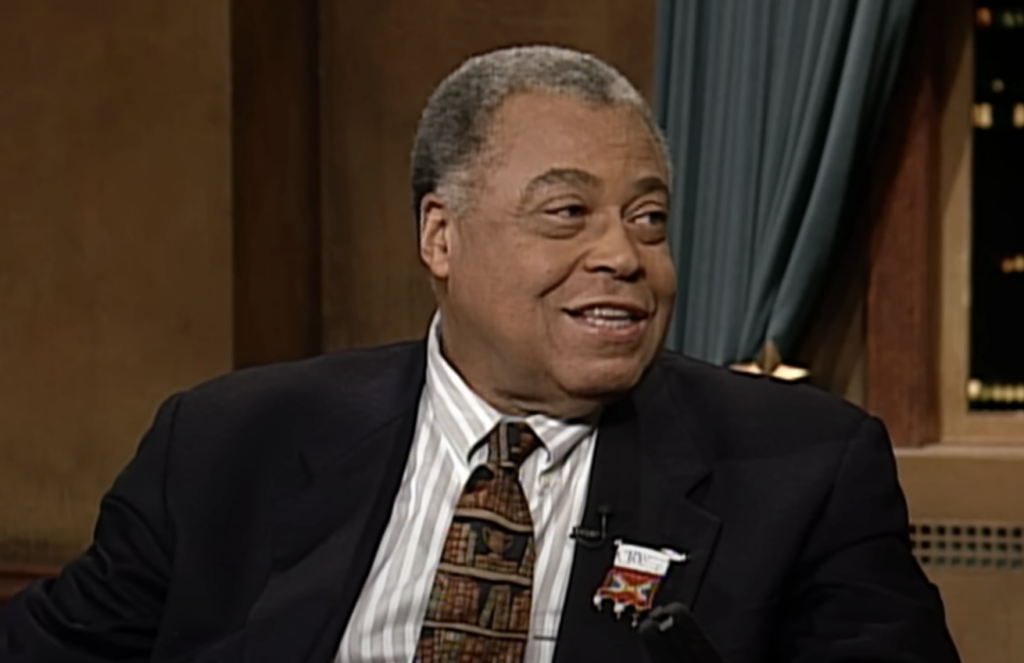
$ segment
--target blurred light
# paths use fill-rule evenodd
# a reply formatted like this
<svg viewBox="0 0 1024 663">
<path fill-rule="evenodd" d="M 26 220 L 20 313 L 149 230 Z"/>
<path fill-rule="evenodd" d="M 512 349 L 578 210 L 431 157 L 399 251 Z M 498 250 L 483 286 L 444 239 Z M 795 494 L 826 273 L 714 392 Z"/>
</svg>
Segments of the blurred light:
<svg viewBox="0 0 1024 663">
<path fill-rule="evenodd" d="M 1024 384 L 987 384 L 977 379 L 970 379 L 967 384 L 967 395 L 970 402 L 981 403 L 998 403 L 1018 405 L 1024 403 Z"/>
<path fill-rule="evenodd" d="M 1006 274 L 1015 273 L 1024 273 L 1024 254 L 1017 254 L 1019 255 L 1005 257 L 1001 262 L 1001 271 Z"/>
<path fill-rule="evenodd" d="M 991 104 L 984 103 L 974 105 L 974 122 L 976 127 L 986 129 L 990 128 L 992 125 L 992 108 Z"/>
</svg>

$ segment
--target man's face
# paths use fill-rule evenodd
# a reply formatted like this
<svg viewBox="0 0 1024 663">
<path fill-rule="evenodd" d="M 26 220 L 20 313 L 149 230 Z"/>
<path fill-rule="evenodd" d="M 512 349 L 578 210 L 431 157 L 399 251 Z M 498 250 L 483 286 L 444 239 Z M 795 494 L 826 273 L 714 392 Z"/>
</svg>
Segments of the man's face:
<svg viewBox="0 0 1024 663">
<path fill-rule="evenodd" d="M 565 96 L 531 93 L 510 97 L 495 114 L 483 162 L 472 171 L 474 185 L 466 209 L 457 211 L 435 194 L 424 200 L 421 254 L 437 282 L 446 356 L 472 387 L 498 408 L 510 413 L 541 412 L 563 417 L 580 416 L 633 387 L 662 345 L 675 297 L 675 274 L 666 239 L 667 175 L 658 145 L 638 112 L 627 107 L 599 108 Z"/>
</svg>

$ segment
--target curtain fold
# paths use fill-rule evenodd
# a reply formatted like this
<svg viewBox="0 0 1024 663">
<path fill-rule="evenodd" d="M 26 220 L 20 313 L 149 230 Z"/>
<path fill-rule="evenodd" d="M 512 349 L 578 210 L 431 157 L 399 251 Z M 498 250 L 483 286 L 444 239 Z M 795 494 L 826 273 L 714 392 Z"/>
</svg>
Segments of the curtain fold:
<svg viewBox="0 0 1024 663">
<path fill-rule="evenodd" d="M 793 355 L 842 230 L 854 222 L 875 142 L 892 88 L 916 0 L 659 0 L 655 111 L 673 153 L 673 208 L 671 216 L 671 247 L 679 272 L 679 296 L 667 344 L 674 349 L 719 364 L 753 361 L 769 344 L 785 357 Z"/>
</svg>

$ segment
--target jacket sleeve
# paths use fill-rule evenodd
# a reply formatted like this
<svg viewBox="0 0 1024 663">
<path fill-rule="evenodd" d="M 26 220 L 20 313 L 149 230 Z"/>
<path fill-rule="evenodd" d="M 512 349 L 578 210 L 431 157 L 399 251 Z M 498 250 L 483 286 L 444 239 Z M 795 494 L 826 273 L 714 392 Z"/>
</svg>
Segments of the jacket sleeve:
<svg viewBox="0 0 1024 663">
<path fill-rule="evenodd" d="M 85 553 L 68 564 L 57 578 L 42 581 L 25 589 L 0 611 L 0 661 L 8 663 L 98 663 L 148 661 L 159 628 L 172 563 L 173 533 L 165 501 L 166 458 L 180 397 L 173 397 L 163 404 L 134 456 L 103 498 L 92 544 Z"/>
<path fill-rule="evenodd" d="M 807 541 L 781 628 L 777 631 L 772 661 L 831 663 L 869 661 L 896 663 L 956 663 L 960 660 L 945 624 L 944 609 L 937 589 L 929 582 L 913 556 L 909 545 L 908 514 L 905 499 L 898 482 L 895 459 L 886 430 L 878 420 L 867 417 L 855 436 L 849 442 L 830 497 Z"/>
</svg>

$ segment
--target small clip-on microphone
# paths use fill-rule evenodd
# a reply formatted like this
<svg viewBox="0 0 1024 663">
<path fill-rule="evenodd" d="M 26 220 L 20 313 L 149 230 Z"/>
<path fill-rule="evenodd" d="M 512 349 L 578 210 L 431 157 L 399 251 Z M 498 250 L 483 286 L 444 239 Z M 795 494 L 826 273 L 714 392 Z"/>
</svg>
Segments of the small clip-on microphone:
<svg viewBox="0 0 1024 663">
<path fill-rule="evenodd" d="M 580 526 L 573 527 L 570 534 L 570 538 L 576 540 L 579 545 L 589 548 L 598 548 L 604 543 L 608 536 L 607 527 L 608 520 L 611 515 L 613 510 L 611 506 L 607 504 L 602 504 L 597 507 L 597 511 L 599 518 L 599 530 L 587 529 Z"/>
</svg>

